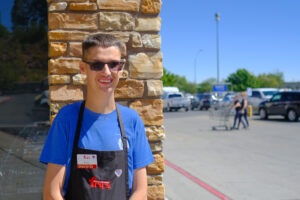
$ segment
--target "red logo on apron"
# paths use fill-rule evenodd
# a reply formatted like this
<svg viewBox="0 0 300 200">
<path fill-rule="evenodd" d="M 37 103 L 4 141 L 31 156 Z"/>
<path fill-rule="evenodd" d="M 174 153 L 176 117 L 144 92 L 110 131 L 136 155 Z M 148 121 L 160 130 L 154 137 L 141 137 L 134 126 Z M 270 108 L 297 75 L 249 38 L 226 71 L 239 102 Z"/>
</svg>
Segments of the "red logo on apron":
<svg viewBox="0 0 300 200">
<path fill-rule="evenodd" d="M 92 188 L 96 188 L 97 187 L 101 189 L 104 189 L 104 187 L 107 189 L 111 189 L 110 181 L 106 181 L 96 180 L 96 177 L 91 177 L 93 178 L 89 179 L 90 185 Z"/>
</svg>

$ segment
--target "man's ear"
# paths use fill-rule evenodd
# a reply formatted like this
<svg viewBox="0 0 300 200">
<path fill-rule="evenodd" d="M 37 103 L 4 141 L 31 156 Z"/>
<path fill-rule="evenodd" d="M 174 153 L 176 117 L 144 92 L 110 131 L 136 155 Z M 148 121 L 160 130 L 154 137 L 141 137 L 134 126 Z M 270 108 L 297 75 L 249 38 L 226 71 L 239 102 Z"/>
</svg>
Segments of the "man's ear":
<svg viewBox="0 0 300 200">
<path fill-rule="evenodd" d="M 82 61 L 81 60 L 79 66 L 81 74 L 86 74 L 86 64 Z"/>
</svg>

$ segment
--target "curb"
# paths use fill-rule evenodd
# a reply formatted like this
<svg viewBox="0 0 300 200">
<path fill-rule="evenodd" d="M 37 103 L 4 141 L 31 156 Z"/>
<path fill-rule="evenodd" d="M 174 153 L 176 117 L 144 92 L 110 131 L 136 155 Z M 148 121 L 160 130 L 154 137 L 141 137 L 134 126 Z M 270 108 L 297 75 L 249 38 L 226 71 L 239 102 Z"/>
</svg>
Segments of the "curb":
<svg viewBox="0 0 300 200">
<path fill-rule="evenodd" d="M 5 97 L 1 100 L 0 98 L 0 104 L 2 104 L 13 99 L 13 97 Z"/>
</svg>

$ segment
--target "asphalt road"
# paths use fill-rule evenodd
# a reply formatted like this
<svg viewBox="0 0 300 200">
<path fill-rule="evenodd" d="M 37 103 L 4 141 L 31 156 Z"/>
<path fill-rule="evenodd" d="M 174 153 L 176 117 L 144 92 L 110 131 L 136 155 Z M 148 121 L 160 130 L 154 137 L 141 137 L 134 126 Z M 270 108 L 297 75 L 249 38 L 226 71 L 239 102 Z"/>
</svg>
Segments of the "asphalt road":
<svg viewBox="0 0 300 200">
<path fill-rule="evenodd" d="M 240 200 L 300 200 L 300 160 L 299 156 L 300 150 L 300 122 L 293 123 L 285 121 L 282 117 L 275 117 L 263 122 L 256 117 L 250 118 L 250 128 L 246 130 L 225 131 L 224 126 L 213 132 L 212 127 L 218 125 L 222 125 L 224 121 L 217 118 L 208 111 L 164 112 L 164 124 L 166 132 L 166 139 L 164 143 L 164 152 L 167 163 L 164 175 L 164 183 L 166 187 L 166 200 L 180 200 L 184 199 L 203 200 L 231 199 Z M 31 125 L 36 119 L 47 118 L 47 112 L 42 111 L 36 112 L 33 102 L 35 94 L 15 95 L 10 101 L 0 104 L 0 199 L 41 199 L 41 193 L 45 167 L 38 162 L 38 158 L 47 134 L 47 127 L 37 127 Z M 16 124 L 18 128 L 14 129 L 8 125 Z M 232 121 L 228 121 L 228 125 L 232 125 Z"/>
<path fill-rule="evenodd" d="M 300 122 L 295 123 L 286 121 L 281 117 L 274 117 L 270 120 L 265 121 L 259 120 L 257 116 L 250 118 L 250 128 L 246 130 L 242 130 L 227 131 L 221 128 L 213 132 L 212 127 L 216 125 L 222 124 L 223 120 L 218 121 L 217 118 L 213 118 L 208 111 L 198 111 L 186 112 L 185 111 L 164 113 L 165 118 L 164 122 L 166 134 L 166 139 L 164 143 L 164 151 L 166 160 L 177 167 L 177 170 L 167 165 L 164 175 L 164 181 L 166 188 L 166 196 L 168 200 L 197 199 L 211 200 L 218 199 L 255 200 L 293 200 L 300 199 L 300 150 L 299 146 L 300 142 Z M 214 190 L 208 191 L 210 186 Z M 198 183 L 201 180 L 204 185 Z M 229 120 L 229 125 L 233 122 Z"/>
<path fill-rule="evenodd" d="M 17 127 L 15 126 L 23 127 L 37 121 L 42 121 L 49 120 L 49 107 L 44 107 L 37 105 L 34 104 L 34 98 L 39 94 L 35 93 L 28 93 L 24 94 L 17 94 L 11 95 L 4 97 L 2 96 L 0 99 L 10 98 L 11 99 L 2 103 L 0 102 L 0 127 Z"/>
<path fill-rule="evenodd" d="M 49 127 L 35 124 L 38 121 L 48 120 L 49 113 L 49 109 L 47 108 L 34 105 L 34 97 L 38 94 L 14 94 L 16 95 L 4 96 L 0 96 L 0 200 L 17 200 L 15 199 L 29 200 L 42 199 L 42 190 L 45 171 L 45 165 L 41 164 L 38 159 L 46 138 Z"/>
</svg>

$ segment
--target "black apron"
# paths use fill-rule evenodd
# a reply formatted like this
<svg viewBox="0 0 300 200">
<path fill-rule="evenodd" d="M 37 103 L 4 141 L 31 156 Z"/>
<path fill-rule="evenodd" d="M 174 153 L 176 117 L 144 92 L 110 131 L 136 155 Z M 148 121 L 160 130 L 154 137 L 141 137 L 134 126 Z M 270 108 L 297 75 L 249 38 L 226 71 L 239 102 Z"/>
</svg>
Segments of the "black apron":
<svg viewBox="0 0 300 200">
<path fill-rule="evenodd" d="M 78 146 L 79 139 L 85 105 L 85 101 L 83 101 L 81 105 L 79 115 L 73 147 L 68 185 L 67 192 L 65 196 L 65 200 L 129 200 L 128 167 L 128 159 L 127 140 L 119 108 L 116 106 L 119 125 L 120 127 L 123 146 L 123 150 L 119 151 L 98 151 L 80 148 Z"/>
</svg>

